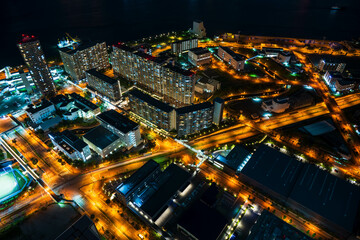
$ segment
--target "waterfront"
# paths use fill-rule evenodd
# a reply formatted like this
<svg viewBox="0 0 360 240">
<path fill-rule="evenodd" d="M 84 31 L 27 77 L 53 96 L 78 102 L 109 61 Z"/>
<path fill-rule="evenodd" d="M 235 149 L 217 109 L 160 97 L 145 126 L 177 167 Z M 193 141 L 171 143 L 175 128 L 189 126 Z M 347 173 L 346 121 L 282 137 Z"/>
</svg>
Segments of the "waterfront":
<svg viewBox="0 0 360 240">
<path fill-rule="evenodd" d="M 274 1 L 259 0 L 251 1 L 227 0 L 177 0 L 169 1 L 161 0 L 103 1 L 97 0 L 87 1 L 83 0 L 69 1 L 60 0 L 48 1 L 41 0 L 34 2 L 21 0 L 16 2 L 6 1 L 3 16 L 4 21 L 9 23 L 7 28 L 2 29 L 3 37 L 0 45 L 1 57 L 0 64 L 1 68 L 8 65 L 15 66 L 23 63 L 16 44 L 21 33 L 35 34 L 39 37 L 48 60 L 58 55 L 56 51 L 56 42 L 68 32 L 73 36 L 78 36 L 83 39 L 104 40 L 110 44 L 114 42 L 131 40 L 175 30 L 182 30 L 190 28 L 194 19 L 202 19 L 210 36 L 224 32 L 241 32 L 241 34 L 262 35 L 313 38 L 340 40 L 360 37 L 360 30 L 356 25 L 360 20 L 360 2 L 355 0 L 332 1 L 324 0 L 311 1 L 307 0 L 285 1 L 286 0 Z M 331 6 L 339 6 L 343 8 L 338 11 L 331 10 Z"/>
</svg>

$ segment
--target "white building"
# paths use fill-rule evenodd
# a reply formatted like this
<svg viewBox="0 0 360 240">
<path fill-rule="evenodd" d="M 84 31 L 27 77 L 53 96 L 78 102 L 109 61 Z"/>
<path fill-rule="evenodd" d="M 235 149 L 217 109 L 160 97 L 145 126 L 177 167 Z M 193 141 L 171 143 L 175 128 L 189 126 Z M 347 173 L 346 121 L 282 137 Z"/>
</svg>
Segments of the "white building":
<svg viewBox="0 0 360 240">
<path fill-rule="evenodd" d="M 33 105 L 25 110 L 25 111 L 29 117 L 32 121 L 32 122 L 36 124 L 40 124 L 43 120 L 51 115 L 55 112 L 55 108 L 53 104 L 46 100 L 45 100 L 40 103 L 41 104 Z"/>
<path fill-rule="evenodd" d="M 266 111 L 270 112 L 281 113 L 283 112 L 290 107 L 290 102 L 289 104 L 288 98 L 284 98 L 286 99 L 274 99 L 266 101 L 263 102 L 261 107 Z"/>
</svg>

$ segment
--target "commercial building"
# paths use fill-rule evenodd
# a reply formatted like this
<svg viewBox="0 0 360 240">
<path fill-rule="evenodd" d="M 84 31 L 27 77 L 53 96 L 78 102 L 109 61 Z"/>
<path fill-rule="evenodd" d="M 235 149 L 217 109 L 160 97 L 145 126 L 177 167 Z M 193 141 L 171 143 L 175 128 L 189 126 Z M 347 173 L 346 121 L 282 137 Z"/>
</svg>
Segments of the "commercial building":
<svg viewBox="0 0 360 240">
<path fill-rule="evenodd" d="M 104 158 L 121 148 L 124 144 L 120 137 L 115 134 L 104 127 L 102 126 L 98 126 L 88 132 L 84 135 L 83 136 L 83 141 L 87 144 L 88 144 L 91 149 L 103 158 Z"/>
<path fill-rule="evenodd" d="M 73 224 L 67 229 L 61 235 L 56 238 L 56 240 L 72 240 L 76 239 L 81 240 L 98 240 L 102 239 L 99 233 L 96 228 L 95 224 L 92 221 L 87 215 L 83 215 Z"/>
<path fill-rule="evenodd" d="M 190 49 L 197 48 L 198 46 L 198 40 L 197 38 L 194 38 L 190 39 L 178 41 L 171 43 L 171 52 L 175 54 L 181 54 L 184 52 L 189 50 Z"/>
<path fill-rule="evenodd" d="M 192 65 L 196 66 L 200 66 L 205 65 L 211 63 L 211 55 L 210 51 L 206 48 L 196 47 L 198 48 L 193 48 L 188 51 L 188 60 Z"/>
<path fill-rule="evenodd" d="M 340 62 L 333 59 L 321 59 L 318 66 L 319 70 L 324 71 L 334 71 L 342 73 L 344 70 L 346 66 L 346 63 Z"/>
<path fill-rule="evenodd" d="M 333 92 L 337 92 L 348 91 L 354 89 L 356 84 L 355 85 L 355 81 L 349 78 L 344 78 L 340 72 L 334 71 L 326 71 L 324 78 L 325 81 L 329 87 Z"/>
<path fill-rule="evenodd" d="M 195 85 L 195 89 L 194 87 L 195 92 L 202 94 L 206 93 L 210 93 L 210 94 L 215 92 L 215 91 L 220 89 L 221 85 L 222 84 L 218 81 L 214 79 L 209 79 L 201 78 Z"/>
<path fill-rule="evenodd" d="M 203 21 L 199 20 L 195 20 L 194 22 L 193 20 L 193 25 L 192 32 L 198 36 L 199 38 L 203 38 L 206 37 L 206 30 L 204 26 Z"/>
<path fill-rule="evenodd" d="M 154 124 L 158 127 L 167 131 L 171 130 L 176 129 L 176 113 L 174 108 L 167 104 L 150 96 L 150 95 L 146 94 L 135 88 L 134 88 L 128 92 L 129 96 L 129 103 L 131 111 L 141 117 L 150 122 Z"/>
<path fill-rule="evenodd" d="M 214 106 L 213 123 L 217 125 L 218 125 L 222 122 L 223 118 L 224 100 L 218 97 L 214 99 Z"/>
<path fill-rule="evenodd" d="M 36 124 L 40 124 L 43 120 L 51 115 L 55 112 L 55 108 L 53 104 L 46 100 L 43 100 L 42 102 L 36 105 L 30 105 L 25 111 L 29 117 L 32 121 L 32 122 Z"/>
<path fill-rule="evenodd" d="M 98 115 L 97 118 L 100 122 L 102 126 L 109 130 L 111 132 L 119 137 L 123 144 L 129 149 L 133 147 L 136 147 L 142 142 L 140 132 L 140 128 L 138 124 L 132 121 L 114 110 L 109 110 Z"/>
<path fill-rule="evenodd" d="M 181 105 L 192 104 L 194 97 L 194 85 L 196 80 L 195 75 L 193 72 L 179 68 L 167 63 L 162 59 L 151 56 L 140 51 L 134 51 L 130 48 L 121 44 L 119 45 L 113 46 L 113 51 L 111 56 L 114 72 L 132 81 L 137 85 L 161 96 L 167 102 L 176 105 Z"/>
<path fill-rule="evenodd" d="M 226 63 L 230 65 L 237 71 L 243 70 L 245 65 L 245 57 L 239 54 L 237 54 L 231 50 L 227 47 L 219 46 L 217 55 Z"/>
<path fill-rule="evenodd" d="M 122 200 L 125 200 L 129 207 L 137 214 L 145 220 L 156 224 L 156 220 L 163 214 L 168 207 L 178 195 L 181 192 L 185 189 L 190 182 L 191 174 L 185 169 L 173 163 L 162 172 L 161 173 L 159 164 L 151 160 L 138 170 L 129 178 L 119 185 L 117 189 L 119 195 Z"/>
<path fill-rule="evenodd" d="M 51 97 L 56 94 L 56 88 L 52 77 L 46 62 L 45 57 L 40 44 L 39 40 L 33 36 L 23 35 L 21 41 L 17 45 L 25 62 L 28 67 L 31 76 L 35 85 L 40 91 L 42 95 Z"/>
<path fill-rule="evenodd" d="M 279 62 L 283 63 L 284 64 L 289 64 L 291 59 L 293 55 L 291 52 L 285 51 L 281 51 L 280 53 L 279 51 L 278 58 Z"/>
<path fill-rule="evenodd" d="M 94 90 L 99 94 L 107 98 L 111 101 L 115 102 L 120 100 L 122 94 L 121 91 L 120 81 L 107 76 L 101 73 L 95 69 L 91 69 L 87 71 L 86 72 L 86 78 L 88 83 L 88 87 Z"/>
<path fill-rule="evenodd" d="M 262 103 L 261 107 L 266 111 L 278 113 L 281 113 L 288 109 L 290 106 L 289 99 L 287 98 L 273 98 L 273 99 L 265 101 Z"/>
<path fill-rule="evenodd" d="M 311 240 L 312 238 L 304 233 L 298 230 L 294 227 L 265 210 L 264 209 L 260 216 L 257 220 L 255 224 L 251 229 L 251 233 L 249 235 L 246 239 L 247 240 L 271 239 L 278 239 L 301 240 Z"/>
<path fill-rule="evenodd" d="M 89 42 L 87 43 L 83 43 L 77 46 L 73 47 L 68 47 L 60 48 L 59 51 L 62 60 L 64 64 L 64 68 L 67 73 L 71 76 L 73 80 L 80 80 L 86 77 L 85 73 L 87 70 L 94 69 L 99 70 L 104 69 L 110 67 L 109 58 L 105 42 Z"/>
<path fill-rule="evenodd" d="M 89 146 L 82 140 L 68 130 L 65 130 L 65 131 L 57 133 L 52 133 L 48 134 L 50 139 L 54 146 L 62 152 L 68 157 L 72 160 L 81 160 L 85 162 L 86 161 L 91 157 L 91 152 Z"/>
<path fill-rule="evenodd" d="M 177 125 L 176 129 L 177 129 L 178 136 L 182 136 L 197 132 L 201 130 L 205 129 L 211 126 L 213 121 L 213 113 L 214 109 L 213 105 L 209 102 L 206 102 L 198 104 L 179 108 L 176 109 L 176 121 Z"/>
<path fill-rule="evenodd" d="M 309 164 L 298 161 L 293 158 L 267 146 L 261 145 L 252 156 L 248 162 L 240 172 L 239 176 L 241 180 L 265 192 L 275 198 L 286 206 L 299 212 L 323 228 L 339 236 L 341 239 L 349 237 L 359 227 L 360 195 L 359 187 L 358 187 L 323 170 L 314 165 Z"/>
</svg>

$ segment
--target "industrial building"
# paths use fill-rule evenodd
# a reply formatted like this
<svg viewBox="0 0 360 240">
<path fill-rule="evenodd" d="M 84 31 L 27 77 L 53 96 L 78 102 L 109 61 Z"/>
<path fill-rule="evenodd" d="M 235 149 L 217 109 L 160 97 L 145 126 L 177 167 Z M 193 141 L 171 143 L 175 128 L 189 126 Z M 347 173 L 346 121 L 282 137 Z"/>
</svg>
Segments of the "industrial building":
<svg viewBox="0 0 360 240">
<path fill-rule="evenodd" d="M 153 224 L 159 218 L 178 195 L 181 192 L 187 187 L 191 178 L 191 174 L 185 169 L 175 164 L 170 164 L 162 173 L 159 164 L 152 160 L 150 160 L 134 173 L 131 177 L 127 179 L 117 187 L 117 191 L 120 198 L 127 203 L 128 206 L 137 214 L 145 220 Z"/>
<path fill-rule="evenodd" d="M 285 154 L 265 145 L 261 145 L 255 152 L 247 163 L 239 173 L 239 178 L 243 181 L 272 196 L 285 205 L 285 206 L 300 212 L 323 228 L 342 238 L 347 238 L 359 228 L 360 194 L 359 187 L 335 176 L 313 165 L 307 163 L 303 163 Z"/>
<path fill-rule="evenodd" d="M 77 45 L 60 48 L 59 51 L 62 60 L 64 64 L 64 68 L 67 73 L 71 76 L 73 80 L 80 80 L 86 78 L 85 71 L 92 69 L 101 70 L 110 67 L 109 56 L 107 51 L 107 47 L 105 42 L 88 42 L 84 43 L 80 43 L 80 45 Z"/>
</svg>

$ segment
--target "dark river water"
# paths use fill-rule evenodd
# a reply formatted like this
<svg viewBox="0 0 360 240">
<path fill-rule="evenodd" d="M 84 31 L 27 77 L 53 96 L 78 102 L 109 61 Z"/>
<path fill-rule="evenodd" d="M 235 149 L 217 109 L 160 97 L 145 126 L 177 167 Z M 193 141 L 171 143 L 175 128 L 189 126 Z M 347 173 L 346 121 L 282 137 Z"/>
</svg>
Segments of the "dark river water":
<svg viewBox="0 0 360 240">
<path fill-rule="evenodd" d="M 47 58 L 50 59 L 57 54 L 55 47 L 58 39 L 64 36 L 65 32 L 83 39 L 104 40 L 109 43 L 120 41 L 125 41 L 174 30 L 182 30 L 190 28 L 194 19 L 202 19 L 210 36 L 225 32 L 240 32 L 244 34 L 299 37 L 310 38 L 324 38 L 336 40 L 358 38 L 360 34 L 360 0 L 25 0 L 3 0 L 1 8 L 0 21 L 1 31 L 0 60 L 0 68 L 7 65 L 14 66 L 24 63 L 15 44 L 22 33 L 34 34 L 39 37 Z M 338 11 L 331 10 L 331 6 L 338 6 L 342 9 Z"/>
</svg>

